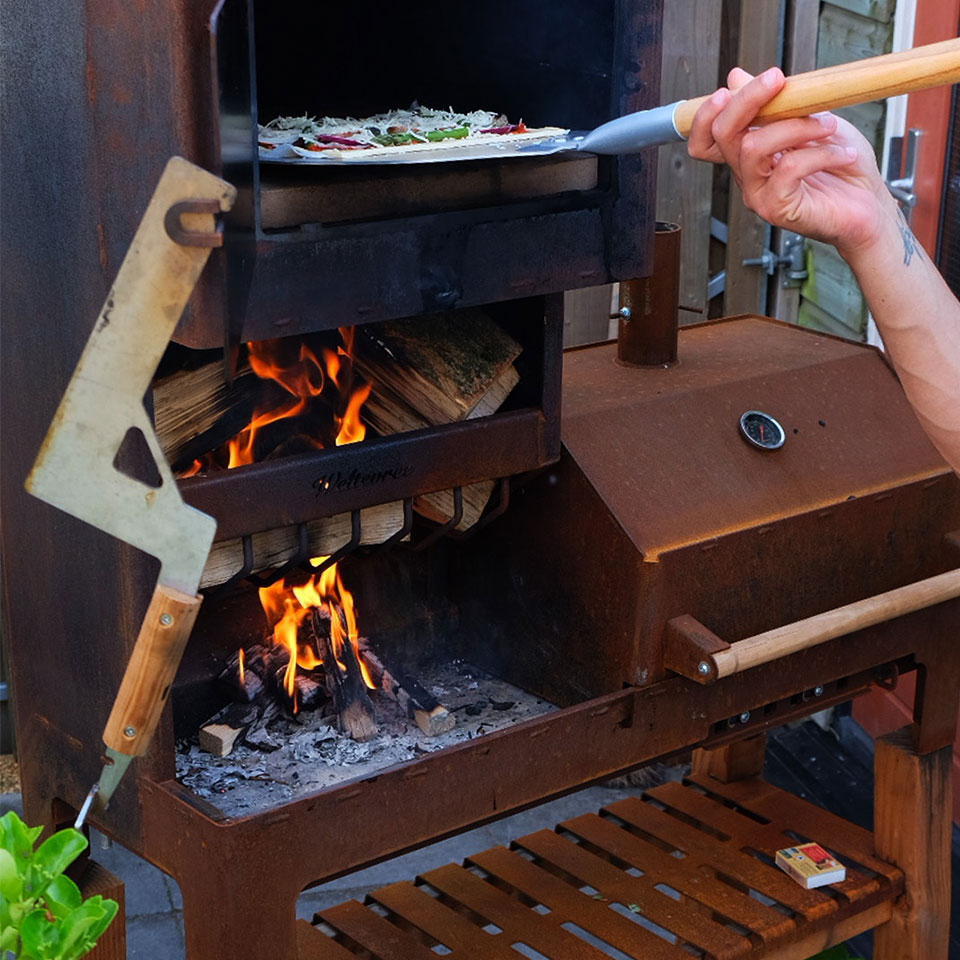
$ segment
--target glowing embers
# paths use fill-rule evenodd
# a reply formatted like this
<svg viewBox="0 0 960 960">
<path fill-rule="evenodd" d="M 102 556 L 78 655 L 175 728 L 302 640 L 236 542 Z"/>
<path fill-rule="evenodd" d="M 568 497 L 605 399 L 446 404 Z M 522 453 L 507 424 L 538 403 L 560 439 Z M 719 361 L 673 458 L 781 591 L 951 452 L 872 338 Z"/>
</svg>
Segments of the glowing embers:
<svg viewBox="0 0 960 960">
<path fill-rule="evenodd" d="M 180 383 L 185 389 L 217 390 L 216 396 L 200 395 L 197 402 L 205 402 L 220 415 L 208 431 L 196 431 L 196 414 L 183 417 L 196 432 L 187 442 L 171 448 L 179 452 L 172 457 L 175 473 L 180 477 L 218 470 L 364 440 L 366 429 L 359 414 L 370 392 L 370 384 L 356 378 L 352 354 L 354 330 L 349 327 L 338 329 L 339 343 L 324 335 L 307 338 L 289 338 L 245 344 L 246 357 L 233 384 L 221 389 L 215 380 L 211 386 L 196 376 L 182 376 Z M 211 446 L 200 450 L 205 435 Z M 188 448 L 192 457 L 185 460 L 181 454 Z M 236 426 L 224 433 L 225 426 L 235 422 Z"/>
</svg>

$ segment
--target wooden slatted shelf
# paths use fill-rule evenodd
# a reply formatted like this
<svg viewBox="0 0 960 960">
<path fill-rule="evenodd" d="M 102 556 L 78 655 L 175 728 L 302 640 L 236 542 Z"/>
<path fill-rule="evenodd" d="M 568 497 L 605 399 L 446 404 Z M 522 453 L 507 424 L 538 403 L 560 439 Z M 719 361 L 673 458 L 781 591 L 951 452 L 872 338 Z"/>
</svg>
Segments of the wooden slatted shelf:
<svg viewBox="0 0 960 960">
<path fill-rule="evenodd" d="M 875 855 L 872 834 L 755 778 L 725 784 L 708 776 L 693 776 L 683 783 L 669 783 L 558 825 L 554 831 L 542 830 L 467 858 L 462 865 L 451 864 L 371 892 L 363 903 L 352 900 L 316 913 L 313 926 L 302 924 L 300 960 L 349 960 L 358 956 L 387 960 L 426 960 L 440 956 L 470 960 L 517 960 L 518 954 L 555 960 L 602 960 L 611 956 L 639 960 L 725 960 L 766 957 L 801 960 L 889 919 L 893 900 L 903 892 L 903 873 Z M 806 891 L 773 865 L 774 852 L 799 840 L 815 839 L 847 863 L 847 880 L 829 887 Z"/>
</svg>

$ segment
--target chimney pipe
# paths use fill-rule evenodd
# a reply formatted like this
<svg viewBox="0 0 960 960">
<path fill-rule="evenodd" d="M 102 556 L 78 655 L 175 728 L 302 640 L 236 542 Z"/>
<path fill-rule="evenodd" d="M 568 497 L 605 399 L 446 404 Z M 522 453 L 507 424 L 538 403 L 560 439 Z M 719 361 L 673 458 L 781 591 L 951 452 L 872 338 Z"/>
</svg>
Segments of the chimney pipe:
<svg viewBox="0 0 960 960">
<path fill-rule="evenodd" d="M 620 363 L 637 366 L 659 366 L 675 363 L 677 359 L 681 230 L 677 224 L 657 221 L 655 230 L 653 274 L 649 277 L 621 282 L 619 298 L 620 309 L 617 358 Z"/>
</svg>

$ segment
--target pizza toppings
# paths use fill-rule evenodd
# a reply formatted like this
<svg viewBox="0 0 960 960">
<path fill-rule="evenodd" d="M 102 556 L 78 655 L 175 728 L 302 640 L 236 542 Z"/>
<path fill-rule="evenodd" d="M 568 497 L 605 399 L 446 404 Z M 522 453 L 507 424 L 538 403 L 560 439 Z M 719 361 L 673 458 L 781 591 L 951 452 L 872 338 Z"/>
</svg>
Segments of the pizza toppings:
<svg viewBox="0 0 960 960">
<path fill-rule="evenodd" d="M 530 131 L 523 122 L 511 123 L 502 115 L 480 110 L 462 113 L 450 109 L 444 110 L 422 107 L 416 103 L 406 110 L 397 109 L 363 119 L 347 118 L 279 117 L 259 127 L 259 142 L 262 156 L 277 157 L 293 152 L 304 158 L 318 157 L 328 151 L 336 151 L 330 156 L 339 156 L 356 151 L 376 151 L 420 147 L 426 149 L 447 145 L 448 140 L 470 143 L 493 141 L 502 136 L 514 134 L 552 136 L 564 131 L 554 128 Z"/>
</svg>

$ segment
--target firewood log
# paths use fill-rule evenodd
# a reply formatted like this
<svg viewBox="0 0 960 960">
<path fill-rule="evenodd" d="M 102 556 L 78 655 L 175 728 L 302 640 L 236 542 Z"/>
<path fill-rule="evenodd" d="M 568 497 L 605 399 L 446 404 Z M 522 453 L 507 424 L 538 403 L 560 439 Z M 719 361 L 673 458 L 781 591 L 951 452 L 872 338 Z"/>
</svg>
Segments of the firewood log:
<svg viewBox="0 0 960 960">
<path fill-rule="evenodd" d="M 447 732 L 455 727 L 455 717 L 434 697 L 423 688 L 419 683 L 408 676 L 403 676 L 398 680 L 365 642 L 360 643 L 360 653 L 371 679 L 384 694 L 396 702 L 427 736 L 435 737 Z"/>
<path fill-rule="evenodd" d="M 355 367 L 372 386 L 371 397 L 389 390 L 431 426 L 466 419 L 496 382 L 501 404 L 506 395 L 501 377 L 523 349 L 484 311 L 476 309 L 459 311 L 455 314 L 436 314 L 410 320 L 385 322 L 360 326 L 355 343 Z"/>
<path fill-rule="evenodd" d="M 200 729 L 198 736 L 201 750 L 221 758 L 228 756 L 232 751 L 238 737 L 243 733 L 243 729 L 231 727 L 225 724 L 208 724 Z"/>
<path fill-rule="evenodd" d="M 367 693 L 359 665 L 348 642 L 342 649 L 339 663 L 343 663 L 343 670 L 339 665 L 333 649 L 328 620 L 321 616 L 319 610 L 314 609 L 312 619 L 312 624 L 323 663 L 327 689 L 339 720 L 339 729 L 356 741 L 369 740 L 377 734 L 378 728 L 374 707 Z"/>
<path fill-rule="evenodd" d="M 222 358 L 194 369 L 177 371 L 155 381 L 153 387 L 153 405 L 155 429 L 161 447 L 175 473 L 186 469 L 193 461 L 216 449 L 250 423 L 256 405 L 280 403 L 290 396 L 277 383 L 260 379 L 245 363 L 236 373 L 230 385 L 225 382 Z"/>
<path fill-rule="evenodd" d="M 435 315 L 412 320 L 367 325 L 361 328 L 355 344 L 355 366 L 373 386 L 361 414 L 372 428 L 384 435 L 490 415 L 501 406 L 520 379 L 514 363 L 522 348 L 482 310 L 464 310 L 452 315 Z M 456 529 L 465 530 L 478 521 L 493 489 L 493 481 L 485 481 L 463 488 L 463 516 Z M 444 523 L 452 514 L 452 494 L 448 490 L 415 498 L 414 509 L 429 519 Z"/>
<path fill-rule="evenodd" d="M 251 573 L 280 566 L 296 554 L 298 547 L 298 536 L 296 527 L 287 527 L 252 534 L 253 563 Z M 351 515 L 346 513 L 311 521 L 306 525 L 310 556 L 329 556 L 351 539 Z M 381 543 L 400 530 L 403 524 L 403 502 L 393 502 L 372 506 L 361 511 L 361 545 L 371 545 Z M 214 543 L 200 581 L 200 589 L 206 589 L 223 583 L 243 567 L 243 547 L 241 538 Z"/>
</svg>

